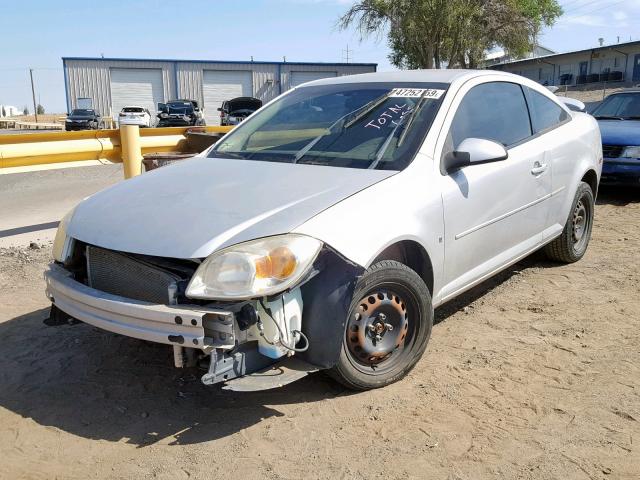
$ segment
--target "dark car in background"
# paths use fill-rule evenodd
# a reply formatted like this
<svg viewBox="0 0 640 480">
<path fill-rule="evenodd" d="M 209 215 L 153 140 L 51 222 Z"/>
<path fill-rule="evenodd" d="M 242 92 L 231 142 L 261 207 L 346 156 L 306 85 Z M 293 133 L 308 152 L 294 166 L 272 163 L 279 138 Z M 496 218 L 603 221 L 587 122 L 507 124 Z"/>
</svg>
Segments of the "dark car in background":
<svg viewBox="0 0 640 480">
<path fill-rule="evenodd" d="M 223 126 L 237 125 L 258 109 L 262 107 L 263 102 L 259 99 L 251 97 L 238 97 L 231 100 L 224 101 L 222 105 L 218 110 L 220 113 L 220 124 Z"/>
<path fill-rule="evenodd" d="M 611 94 L 599 105 L 593 110 L 592 115 L 598 120 L 602 138 L 604 162 L 601 183 L 635 185 L 640 186 L 640 89 L 635 90 L 624 90 Z"/>
<path fill-rule="evenodd" d="M 95 109 L 73 109 L 72 111 L 65 120 L 65 131 L 79 130 L 96 129 L 103 128 L 103 122 L 100 114 Z"/>
<path fill-rule="evenodd" d="M 203 109 L 199 107 L 197 101 L 188 99 L 178 99 L 163 103 L 158 104 L 158 112 L 157 116 L 158 120 L 157 127 L 182 126 L 201 126 L 205 125 L 204 113 Z"/>
</svg>

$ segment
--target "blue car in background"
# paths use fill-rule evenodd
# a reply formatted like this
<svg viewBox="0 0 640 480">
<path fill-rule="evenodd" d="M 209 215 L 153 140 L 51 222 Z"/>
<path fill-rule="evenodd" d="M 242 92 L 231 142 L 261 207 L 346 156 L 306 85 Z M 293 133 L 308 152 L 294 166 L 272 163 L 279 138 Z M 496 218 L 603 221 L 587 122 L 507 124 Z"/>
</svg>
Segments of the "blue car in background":
<svg viewBox="0 0 640 480">
<path fill-rule="evenodd" d="M 604 162 L 602 172 L 601 183 L 633 185 L 640 186 L 640 89 L 636 90 L 624 90 L 610 95 L 597 107 L 593 110 L 592 114 L 598 121 L 602 138 Z"/>
</svg>

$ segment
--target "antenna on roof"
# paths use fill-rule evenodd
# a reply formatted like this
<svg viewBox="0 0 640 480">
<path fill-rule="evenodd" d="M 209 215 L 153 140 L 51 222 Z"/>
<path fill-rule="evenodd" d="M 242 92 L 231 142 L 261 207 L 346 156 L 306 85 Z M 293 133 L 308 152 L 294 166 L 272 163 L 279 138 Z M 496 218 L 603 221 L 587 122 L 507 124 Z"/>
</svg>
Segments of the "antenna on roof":
<svg viewBox="0 0 640 480">
<path fill-rule="evenodd" d="M 286 56 L 283 56 L 283 62 L 286 63 Z"/>
<path fill-rule="evenodd" d="M 600 37 L 601 38 L 598 38 L 599 45 L 602 47 L 604 43 L 604 38 Z"/>
<path fill-rule="evenodd" d="M 254 58 L 255 57 L 251 56 L 251 62 L 254 62 Z"/>
</svg>

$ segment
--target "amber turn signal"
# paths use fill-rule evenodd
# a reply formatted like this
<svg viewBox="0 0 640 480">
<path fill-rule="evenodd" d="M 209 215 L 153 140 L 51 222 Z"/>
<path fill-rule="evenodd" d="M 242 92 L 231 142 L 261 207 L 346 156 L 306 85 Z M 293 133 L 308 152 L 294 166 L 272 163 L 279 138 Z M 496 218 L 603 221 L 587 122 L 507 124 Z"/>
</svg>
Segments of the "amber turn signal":
<svg viewBox="0 0 640 480">
<path fill-rule="evenodd" d="M 256 278 L 273 278 L 283 280 L 287 278 L 293 274 L 297 265 L 297 260 L 295 255 L 288 247 L 282 246 L 270 251 L 268 255 L 259 258 L 255 260 Z"/>
</svg>

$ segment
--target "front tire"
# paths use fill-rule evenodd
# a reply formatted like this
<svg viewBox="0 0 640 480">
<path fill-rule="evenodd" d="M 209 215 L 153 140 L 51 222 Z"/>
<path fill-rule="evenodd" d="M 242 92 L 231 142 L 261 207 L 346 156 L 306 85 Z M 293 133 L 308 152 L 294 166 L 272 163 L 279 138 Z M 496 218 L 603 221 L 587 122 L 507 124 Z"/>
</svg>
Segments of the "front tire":
<svg viewBox="0 0 640 480">
<path fill-rule="evenodd" d="M 573 263 L 581 259 L 586 252 L 590 239 L 593 225 L 595 201 L 593 192 L 590 186 L 586 182 L 581 182 L 578 186 L 572 206 L 571 212 L 563 230 L 562 234 L 544 247 L 545 254 L 552 260 L 564 263 Z"/>
<path fill-rule="evenodd" d="M 386 386 L 403 378 L 414 366 L 424 353 L 429 339 L 433 323 L 433 309 L 430 292 L 424 282 L 416 272 L 399 262 L 386 260 L 378 262 L 369 268 L 357 283 L 348 315 L 342 348 L 337 364 L 327 373 L 351 390 L 366 390 Z"/>
</svg>

